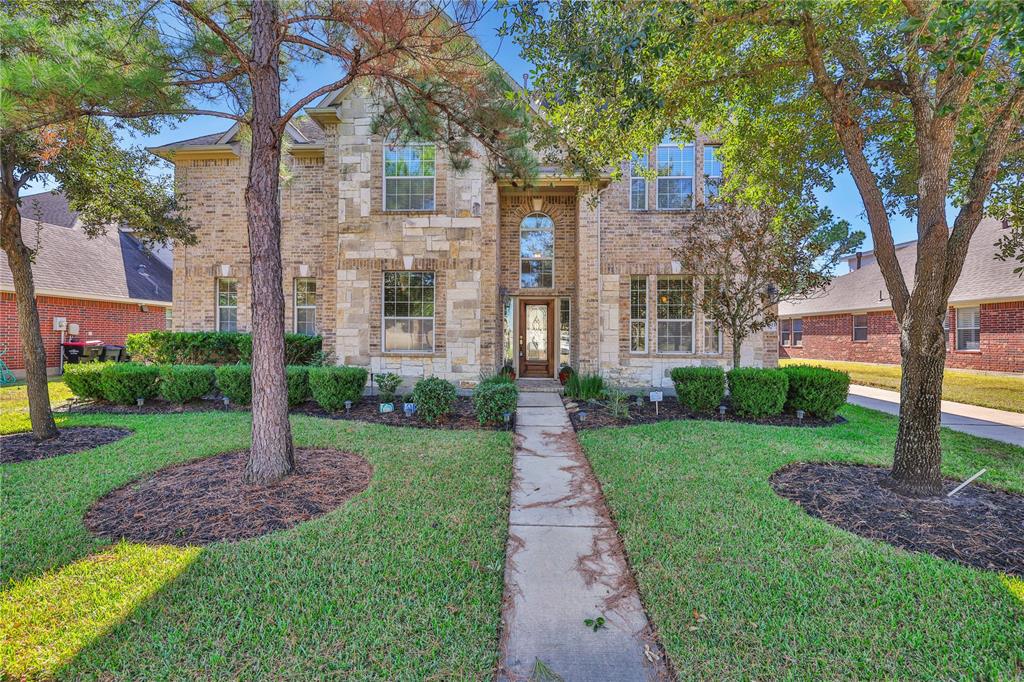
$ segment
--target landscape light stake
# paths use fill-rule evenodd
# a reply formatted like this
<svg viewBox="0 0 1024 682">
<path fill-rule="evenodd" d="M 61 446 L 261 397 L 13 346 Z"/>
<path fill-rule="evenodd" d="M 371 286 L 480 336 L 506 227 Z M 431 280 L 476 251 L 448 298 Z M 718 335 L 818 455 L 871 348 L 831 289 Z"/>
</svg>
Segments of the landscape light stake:
<svg viewBox="0 0 1024 682">
<path fill-rule="evenodd" d="M 969 484 L 979 477 L 984 474 L 988 470 L 983 468 L 972 476 L 963 482 L 947 494 L 947 497 L 951 497 L 958 493 L 963 489 Z"/>
<path fill-rule="evenodd" d="M 349 413 L 352 405 L 352 401 L 350 400 L 346 400 L 345 402 L 344 400 L 344 405 L 346 413 Z"/>
<path fill-rule="evenodd" d="M 725 405 L 720 405 L 718 409 L 719 414 L 720 418 L 724 420 L 724 417 L 726 413 L 726 409 L 727 409 Z"/>
<path fill-rule="evenodd" d="M 228 396 L 227 397 L 226 395 L 222 397 L 223 404 L 225 408 L 229 407 L 230 400 Z"/>
<path fill-rule="evenodd" d="M 137 402 L 137 406 L 142 407 L 144 403 L 144 398 L 142 397 L 137 397 L 136 402 Z"/>
<path fill-rule="evenodd" d="M 804 410 L 800 409 L 798 409 L 797 411 L 796 409 L 796 414 L 798 421 L 802 424 L 805 414 Z"/>
</svg>

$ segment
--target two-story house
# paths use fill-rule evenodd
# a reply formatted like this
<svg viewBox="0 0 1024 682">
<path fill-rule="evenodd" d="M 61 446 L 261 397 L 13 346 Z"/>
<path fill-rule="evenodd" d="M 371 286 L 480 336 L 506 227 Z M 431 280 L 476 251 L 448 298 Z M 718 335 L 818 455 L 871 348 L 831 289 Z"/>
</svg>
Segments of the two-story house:
<svg viewBox="0 0 1024 682">
<path fill-rule="evenodd" d="M 691 226 L 693 209 L 713 187 L 721 172 L 715 146 L 703 139 L 684 144 L 668 139 L 643 160 L 658 169 L 656 179 L 627 172 L 621 181 L 589 183 L 552 172 L 542 173 L 529 188 L 491 180 L 481 162 L 460 173 L 452 169 L 442 147 L 428 142 L 396 146 L 371 133 L 374 105 L 366 89 L 358 85 L 328 95 L 287 128 L 290 178 L 282 188 L 283 251 L 287 327 L 299 333 L 320 333 L 335 362 L 414 377 L 437 375 L 466 386 L 510 363 L 521 377 L 554 377 L 563 363 L 626 386 L 662 386 L 676 365 L 727 364 L 731 354 L 730 340 L 705 317 L 697 304 L 699 282 L 682 271 L 672 253 Z M 150 149 L 175 164 L 176 182 L 199 229 L 200 243 L 176 250 L 174 264 L 175 330 L 246 330 L 249 326 L 249 262 L 245 220 L 246 147 L 233 128 L 223 134 L 200 137 Z M 775 366 L 778 353 L 777 332 L 767 331 L 744 342 L 743 364 Z"/>
</svg>

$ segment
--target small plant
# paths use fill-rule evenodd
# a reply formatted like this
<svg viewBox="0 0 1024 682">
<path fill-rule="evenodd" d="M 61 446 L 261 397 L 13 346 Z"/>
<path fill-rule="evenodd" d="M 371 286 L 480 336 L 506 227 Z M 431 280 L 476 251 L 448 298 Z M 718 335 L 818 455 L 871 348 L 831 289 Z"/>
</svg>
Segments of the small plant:
<svg viewBox="0 0 1024 682">
<path fill-rule="evenodd" d="M 159 394 L 165 400 L 175 403 L 184 403 L 201 398 L 213 390 L 215 383 L 215 368 L 210 365 L 165 365 L 160 368 L 160 375 Z"/>
<path fill-rule="evenodd" d="M 809 366 L 791 366 L 783 369 L 788 378 L 788 389 L 785 409 L 793 413 L 800 409 L 809 415 L 828 420 L 834 419 L 839 408 L 846 402 L 850 380 L 847 373 L 821 367 Z"/>
<path fill-rule="evenodd" d="M 503 424 L 505 414 L 515 412 L 518 400 L 518 389 L 514 383 L 503 379 L 494 379 L 481 382 L 474 390 L 473 395 L 474 409 L 479 422 L 483 424 Z"/>
<path fill-rule="evenodd" d="M 603 616 L 599 616 L 593 619 L 589 618 L 584 620 L 585 626 L 592 629 L 595 632 L 607 626 Z"/>
<path fill-rule="evenodd" d="M 507 377 L 510 381 L 515 381 L 516 377 L 516 372 L 512 364 L 505 364 L 499 372 L 498 374 Z"/>
<path fill-rule="evenodd" d="M 236 364 L 218 367 L 215 371 L 217 389 L 233 403 L 241 405 L 247 405 L 251 404 L 252 390 L 251 368 L 249 365 Z"/>
<path fill-rule="evenodd" d="M 671 377 L 675 387 L 679 403 L 688 409 L 697 412 L 714 412 L 721 403 L 724 397 L 725 385 L 725 372 L 719 367 L 676 367 L 671 372 Z"/>
<path fill-rule="evenodd" d="M 92 362 L 94 363 L 68 364 L 64 365 L 64 381 L 73 394 L 80 399 L 103 400 L 104 396 L 102 386 L 102 372 L 110 363 Z"/>
<path fill-rule="evenodd" d="M 763 368 L 737 368 L 727 372 L 732 406 L 736 413 L 742 416 L 757 418 L 762 418 L 781 414 L 786 401 L 788 386 L 787 374 L 781 370 Z"/>
<path fill-rule="evenodd" d="M 309 376 L 309 367 L 296 365 L 286 366 L 287 396 L 289 407 L 294 407 L 305 402 L 310 399 Z"/>
<path fill-rule="evenodd" d="M 582 375 L 574 372 L 567 380 L 564 391 L 566 396 L 578 400 L 598 400 L 604 397 L 605 393 L 605 387 L 603 378 L 598 374 Z"/>
<path fill-rule="evenodd" d="M 362 397 L 368 376 L 367 371 L 362 367 L 339 366 L 325 366 L 323 367 L 311 367 L 308 371 L 310 391 L 314 399 L 324 410 L 335 411 L 343 409 L 347 400 L 353 405 Z"/>
<path fill-rule="evenodd" d="M 401 384 L 402 380 L 401 376 L 393 373 L 383 373 L 375 375 L 375 380 L 379 390 L 379 398 L 381 403 L 391 403 L 395 402 L 397 390 Z"/>
<path fill-rule="evenodd" d="M 134 404 L 139 399 L 148 399 L 157 395 L 160 368 L 156 366 L 131 363 L 108 363 L 101 372 L 101 386 L 104 397 L 108 400 L 119 404 L 128 405 Z"/>
<path fill-rule="evenodd" d="M 568 380 L 575 372 L 571 366 L 567 365 L 562 365 L 559 370 L 558 374 L 558 378 L 561 384 L 564 386 Z"/>
<path fill-rule="evenodd" d="M 427 423 L 435 423 L 441 418 L 451 413 L 457 395 L 455 386 L 449 382 L 439 377 L 429 377 L 417 382 L 413 390 L 413 400 L 416 406 L 416 411 Z"/>
<path fill-rule="evenodd" d="M 626 392 L 615 388 L 607 388 L 605 391 L 608 411 L 615 417 L 619 419 L 630 419 L 629 401 L 630 397 Z"/>
</svg>

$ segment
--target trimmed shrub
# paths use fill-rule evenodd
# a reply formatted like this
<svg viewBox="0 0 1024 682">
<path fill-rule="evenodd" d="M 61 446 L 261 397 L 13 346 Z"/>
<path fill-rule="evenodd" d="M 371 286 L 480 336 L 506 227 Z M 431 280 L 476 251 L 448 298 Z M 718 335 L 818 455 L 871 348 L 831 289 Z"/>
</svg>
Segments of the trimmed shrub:
<svg viewBox="0 0 1024 682">
<path fill-rule="evenodd" d="M 251 358 L 252 340 L 250 334 L 231 332 L 175 332 L 158 330 L 149 332 L 127 335 L 126 348 L 131 358 L 136 361 L 156 364 L 215 365 L 243 363 L 248 364 Z M 323 358 L 321 337 L 295 334 L 285 334 L 286 365 L 309 365 L 319 363 Z"/>
<path fill-rule="evenodd" d="M 287 394 L 288 406 L 294 407 L 305 402 L 310 399 L 309 376 L 309 367 L 303 366 L 286 366 Z"/>
<path fill-rule="evenodd" d="M 286 333 L 285 338 L 285 361 L 287 366 L 308 366 L 321 364 L 322 356 L 322 336 L 309 336 L 300 334 Z M 240 361 L 247 364 L 251 363 L 252 347 L 252 338 L 250 334 L 238 334 L 237 343 Z"/>
<path fill-rule="evenodd" d="M 419 381 L 415 384 L 412 395 L 416 406 L 416 413 L 429 423 L 435 423 L 438 419 L 451 413 L 457 395 L 455 386 L 449 382 L 439 377 L 430 377 Z"/>
<path fill-rule="evenodd" d="M 393 403 L 395 399 L 397 390 L 401 384 L 402 380 L 401 376 L 393 373 L 383 373 L 375 375 L 375 380 L 379 390 L 379 400 L 383 403 Z"/>
<path fill-rule="evenodd" d="M 742 416 L 757 418 L 763 418 L 781 414 L 786 401 L 788 386 L 788 377 L 782 370 L 762 368 L 737 368 L 727 372 L 732 406 L 736 413 Z"/>
<path fill-rule="evenodd" d="M 102 371 L 111 363 L 89 362 L 91 363 L 65 364 L 64 369 L 64 382 L 75 396 L 80 399 L 104 399 L 102 384 Z"/>
<path fill-rule="evenodd" d="M 356 403 L 362 396 L 368 377 L 367 369 L 359 367 L 337 366 L 309 367 L 308 374 L 309 388 L 314 399 L 324 410 L 335 411 L 343 409 L 346 400 Z"/>
<path fill-rule="evenodd" d="M 564 390 L 565 395 L 573 399 L 580 400 L 602 399 L 605 395 L 605 387 L 603 379 L 599 374 L 582 375 L 578 373 L 573 373 L 567 380 Z"/>
<path fill-rule="evenodd" d="M 108 363 L 101 372 L 101 384 L 103 395 L 107 400 L 120 404 L 129 405 L 134 404 L 138 398 L 148 399 L 157 395 L 160 372 L 160 368 L 156 366 L 133 363 Z"/>
<path fill-rule="evenodd" d="M 790 366 L 781 370 L 788 376 L 788 390 L 785 410 L 792 412 L 802 410 L 809 415 L 828 420 L 834 419 L 839 408 L 846 402 L 850 380 L 847 373 L 826 368 L 811 366 Z"/>
<path fill-rule="evenodd" d="M 515 413 L 518 399 L 518 390 L 514 382 L 506 380 L 494 380 L 484 380 L 474 389 L 472 398 L 476 415 L 481 424 L 493 423 L 498 424 L 504 423 L 504 413 Z"/>
<path fill-rule="evenodd" d="M 219 366 L 215 371 L 217 388 L 223 394 L 228 397 L 231 402 L 241 405 L 247 405 L 251 404 L 252 389 L 251 366 L 247 365 L 236 364 Z"/>
<path fill-rule="evenodd" d="M 725 373 L 721 367 L 676 367 L 671 372 L 671 378 L 674 384 L 679 403 L 688 409 L 697 412 L 714 412 L 723 401 L 725 389 Z"/>
<path fill-rule="evenodd" d="M 165 365 L 160 367 L 160 377 L 159 392 L 161 397 L 165 400 L 176 403 L 183 403 L 198 399 L 212 391 L 215 385 L 216 376 L 214 367 L 210 365 Z"/>
</svg>

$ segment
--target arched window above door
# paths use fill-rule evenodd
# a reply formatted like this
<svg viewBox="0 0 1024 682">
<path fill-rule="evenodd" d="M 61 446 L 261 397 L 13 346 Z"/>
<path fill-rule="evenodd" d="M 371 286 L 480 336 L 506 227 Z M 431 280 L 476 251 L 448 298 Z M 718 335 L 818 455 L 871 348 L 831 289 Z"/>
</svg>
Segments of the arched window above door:
<svg viewBox="0 0 1024 682">
<path fill-rule="evenodd" d="M 545 214 L 536 212 L 529 214 L 522 219 L 520 226 L 520 287 L 525 288 L 553 288 L 554 242 L 554 224 L 551 218 Z"/>
</svg>

